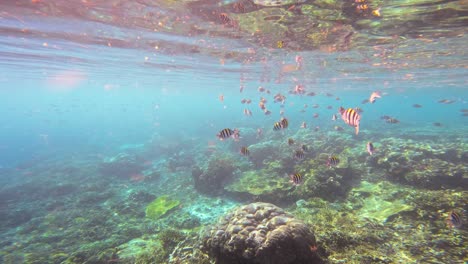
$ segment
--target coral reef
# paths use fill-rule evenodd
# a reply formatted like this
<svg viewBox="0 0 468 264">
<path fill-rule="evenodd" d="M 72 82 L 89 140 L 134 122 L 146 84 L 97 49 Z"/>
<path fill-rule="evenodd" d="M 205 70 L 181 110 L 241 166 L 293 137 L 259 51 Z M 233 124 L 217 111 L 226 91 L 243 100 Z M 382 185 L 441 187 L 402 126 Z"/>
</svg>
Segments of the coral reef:
<svg viewBox="0 0 468 264">
<path fill-rule="evenodd" d="M 222 193 L 224 185 L 225 185 L 232 180 L 234 173 L 236 169 L 236 165 L 231 157 L 227 156 L 226 157 L 220 156 L 213 156 L 210 160 L 206 169 L 204 170 L 198 167 L 194 167 L 192 170 L 192 176 L 194 180 L 195 189 L 201 193 L 214 195 Z"/>
<path fill-rule="evenodd" d="M 67 159 L 44 159 L 32 164 L 25 164 L 14 170 L 1 170 L 0 205 L 2 212 L 0 216 L 0 262 L 8 264 L 25 263 L 139 263 L 205 264 L 221 262 L 223 254 L 230 255 L 226 261 L 252 262 L 253 252 L 267 250 L 279 236 L 268 237 L 276 232 L 291 231 L 289 224 L 298 223 L 299 237 L 308 236 L 301 243 L 314 242 L 312 249 L 321 259 L 331 263 L 463 263 L 468 257 L 466 250 L 468 245 L 465 213 L 461 227 L 450 228 L 445 221 L 453 209 L 461 214 L 467 209 L 466 160 L 468 156 L 465 133 L 455 136 L 422 133 L 398 135 L 398 130 L 373 134 L 363 128 L 362 133 L 375 143 L 377 150 L 371 157 L 365 150 L 365 144 L 351 133 L 337 132 L 326 133 L 321 131 L 312 133 L 303 128 L 297 132 L 285 131 L 285 135 L 266 131 L 263 140 L 250 147 L 251 157 L 238 155 L 238 143 L 232 141 L 217 143 L 215 152 L 205 153 L 196 145 L 150 160 L 140 158 L 141 147 L 131 148 L 132 154 L 119 154 L 103 161 L 95 155 L 76 157 L 71 161 Z M 180 202 L 177 209 L 163 215 L 159 211 L 157 220 L 145 217 L 145 207 L 157 198 L 169 195 Z M 271 205 L 258 210 L 258 217 L 265 217 L 260 222 L 255 219 L 257 213 L 247 213 L 249 205 L 232 210 L 246 201 L 270 201 L 285 208 L 290 215 Z M 194 189 L 190 159 L 195 159 L 200 168 L 194 170 L 194 176 L 207 176 L 208 180 L 199 182 L 199 189 Z M 303 184 L 293 187 L 285 173 L 300 172 L 303 176 Z M 305 143 L 309 148 L 303 160 L 293 160 L 291 153 Z M 336 167 L 326 167 L 326 160 L 331 153 L 342 160 Z M 286 141 L 287 136 L 293 138 L 296 143 L 290 147 Z M 131 163 L 131 170 L 119 172 L 121 167 Z M 131 174 L 136 171 L 144 177 L 132 179 Z M 293 246 L 300 253 L 306 245 Z M 203 188 L 207 189 L 208 196 L 199 193 Z M 225 214 L 219 223 L 215 224 L 217 218 Z M 199 232 L 203 227 L 209 227 L 209 231 Z M 282 218 L 288 224 L 278 225 Z"/>
<path fill-rule="evenodd" d="M 180 204 L 180 201 L 171 199 L 166 195 L 164 195 L 157 198 L 147 206 L 145 211 L 146 213 L 146 217 L 155 220 L 161 217 L 167 213 L 167 212 L 176 207 Z"/>
<path fill-rule="evenodd" d="M 101 163 L 99 169 L 100 173 L 104 176 L 115 177 L 124 179 L 129 178 L 133 175 L 140 174 L 145 168 L 143 159 L 138 157 L 134 155 L 129 155 L 124 153 L 120 153 L 114 157 L 106 159 L 105 161 Z"/>
<path fill-rule="evenodd" d="M 422 263 L 420 261 L 444 263 L 462 263 L 461 259 L 466 258 L 468 254 L 462 249 L 467 246 L 467 242 L 460 239 L 466 234 L 466 230 L 451 230 L 446 227 L 445 219 L 452 208 L 461 209 L 467 202 L 468 196 L 450 190 L 438 191 L 420 191 L 385 181 L 376 183 L 366 182 L 352 189 L 347 199 L 339 203 L 331 203 L 319 198 L 313 198 L 306 200 L 301 200 L 296 203 L 295 210 L 291 211 L 296 217 L 313 226 L 317 240 L 329 254 L 328 259 L 331 263 Z"/>
<path fill-rule="evenodd" d="M 394 138 L 382 139 L 382 155 L 378 157 L 375 162 L 378 168 L 383 168 L 387 173 L 389 179 L 400 182 L 413 185 L 417 187 L 423 187 L 432 189 L 453 188 L 461 187 L 468 188 L 468 166 L 462 158 L 468 156 L 467 152 L 468 146 L 460 141 L 460 143 L 443 141 L 438 142 L 423 140 L 417 141 L 410 139 Z"/>
<path fill-rule="evenodd" d="M 266 174 L 264 170 L 260 170 L 256 171 L 247 171 L 242 174 L 242 176 L 229 185 L 224 188 L 231 194 L 233 198 L 242 200 L 243 199 L 252 201 L 254 200 L 258 200 L 275 203 L 283 203 L 287 200 L 291 200 L 288 197 L 289 192 L 293 189 L 293 185 L 287 181 L 289 178 L 283 175 L 282 177 L 276 175 Z"/>
<path fill-rule="evenodd" d="M 400 196 L 396 193 L 392 192 L 385 192 L 385 188 L 393 187 L 386 182 L 382 182 L 375 184 L 363 181 L 360 186 L 353 188 L 349 199 L 353 202 L 353 208 L 355 209 L 359 208 L 356 213 L 362 218 L 367 218 L 382 223 L 406 211 L 413 211 L 414 207 L 406 202 L 403 198 L 398 199 L 394 196 Z M 351 199 L 354 197 L 358 197 L 361 199 Z"/>
<path fill-rule="evenodd" d="M 321 259 L 316 253 L 316 243 L 314 235 L 307 225 L 297 220 L 291 215 L 287 213 L 282 209 L 272 204 L 266 203 L 252 203 L 238 208 L 220 219 L 218 223 L 207 230 L 203 238 L 203 250 L 215 258 L 218 263 L 254 263 L 265 264 L 312 263 L 322 263 Z"/>
</svg>

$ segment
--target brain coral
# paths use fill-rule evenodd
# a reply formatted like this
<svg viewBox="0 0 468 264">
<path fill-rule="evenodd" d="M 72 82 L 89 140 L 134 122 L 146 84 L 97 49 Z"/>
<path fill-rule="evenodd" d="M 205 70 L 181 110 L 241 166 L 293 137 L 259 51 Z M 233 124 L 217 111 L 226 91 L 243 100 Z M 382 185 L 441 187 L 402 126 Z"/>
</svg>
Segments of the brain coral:
<svg viewBox="0 0 468 264">
<path fill-rule="evenodd" d="M 238 208 L 221 218 L 216 224 L 204 233 L 202 250 L 206 252 L 216 259 L 216 263 L 235 264 L 233 263 L 254 264 L 264 264 L 323 263 L 315 251 L 316 244 L 315 237 L 311 230 L 302 222 L 293 218 L 293 216 L 287 213 L 282 209 L 272 204 L 266 203 L 252 203 Z"/>
</svg>

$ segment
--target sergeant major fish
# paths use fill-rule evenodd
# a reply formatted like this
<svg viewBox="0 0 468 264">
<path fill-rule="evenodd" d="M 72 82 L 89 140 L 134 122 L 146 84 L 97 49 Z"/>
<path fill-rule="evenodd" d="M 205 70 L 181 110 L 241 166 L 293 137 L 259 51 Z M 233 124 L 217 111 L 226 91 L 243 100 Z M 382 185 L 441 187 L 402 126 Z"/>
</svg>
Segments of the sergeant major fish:
<svg viewBox="0 0 468 264">
<path fill-rule="evenodd" d="M 221 140 L 223 140 L 231 137 L 236 141 L 238 141 L 240 137 L 239 130 L 237 129 L 231 130 L 233 129 L 227 128 L 226 128 L 222 130 L 217 134 L 217 137 Z"/>
<path fill-rule="evenodd" d="M 301 174 L 299 173 L 293 173 L 295 174 L 291 174 L 289 175 L 290 179 L 290 182 L 294 184 L 293 185 L 297 186 L 301 184 L 302 184 L 303 180 L 303 178 Z"/>
<path fill-rule="evenodd" d="M 345 109 L 342 106 L 341 108 L 340 106 L 339 111 L 344 122 L 349 125 L 353 127 L 355 127 L 355 134 L 358 135 L 359 131 L 359 126 L 361 117 L 357 111 L 351 108 Z"/>
<path fill-rule="evenodd" d="M 334 167 L 338 165 L 340 161 L 338 157 L 334 156 L 330 156 L 327 161 L 327 165 L 329 168 Z"/>
</svg>

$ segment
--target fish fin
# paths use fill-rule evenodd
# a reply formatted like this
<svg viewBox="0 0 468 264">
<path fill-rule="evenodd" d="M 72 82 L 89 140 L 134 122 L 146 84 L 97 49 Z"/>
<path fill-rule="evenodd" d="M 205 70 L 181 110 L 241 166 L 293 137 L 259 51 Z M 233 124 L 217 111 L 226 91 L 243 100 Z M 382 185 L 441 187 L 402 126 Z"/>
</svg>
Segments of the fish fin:
<svg viewBox="0 0 468 264">
<path fill-rule="evenodd" d="M 355 134 L 358 135 L 359 131 L 359 126 L 358 124 L 355 128 Z"/>
</svg>

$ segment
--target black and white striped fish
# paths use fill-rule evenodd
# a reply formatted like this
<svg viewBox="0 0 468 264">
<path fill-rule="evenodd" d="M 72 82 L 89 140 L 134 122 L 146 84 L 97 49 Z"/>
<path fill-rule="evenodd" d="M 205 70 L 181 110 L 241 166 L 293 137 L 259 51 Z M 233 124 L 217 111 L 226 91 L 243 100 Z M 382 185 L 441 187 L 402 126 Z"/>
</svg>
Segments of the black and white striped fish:
<svg viewBox="0 0 468 264">
<path fill-rule="evenodd" d="M 341 108 L 340 106 L 339 111 L 344 122 L 349 125 L 353 127 L 355 127 L 355 132 L 357 136 L 359 132 L 359 126 L 361 117 L 359 113 L 354 109 L 351 108 L 345 109 L 342 107 Z"/>
<path fill-rule="evenodd" d="M 290 182 L 297 186 L 298 185 L 302 184 L 303 182 L 303 178 L 301 174 L 299 173 L 293 173 L 295 174 L 291 174 L 289 175 L 290 179 Z"/>
</svg>

